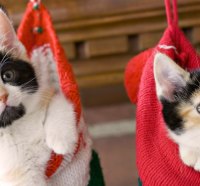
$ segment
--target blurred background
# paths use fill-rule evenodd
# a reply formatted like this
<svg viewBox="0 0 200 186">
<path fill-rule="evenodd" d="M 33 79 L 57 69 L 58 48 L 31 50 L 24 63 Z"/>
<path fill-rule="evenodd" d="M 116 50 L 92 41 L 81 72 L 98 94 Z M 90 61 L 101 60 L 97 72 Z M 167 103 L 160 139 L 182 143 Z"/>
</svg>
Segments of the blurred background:
<svg viewBox="0 0 200 186">
<path fill-rule="evenodd" d="M 154 46 L 162 36 L 163 31 L 166 27 L 166 22 L 164 4 L 163 0 L 42 0 L 50 11 L 59 38 L 73 67 L 80 90 L 81 97 L 84 109 L 84 114 L 94 141 L 93 146 L 98 152 L 101 159 L 102 167 L 107 186 L 130 186 L 137 185 L 137 174 L 135 162 L 135 106 L 131 105 L 125 91 L 124 84 L 124 74 L 125 66 L 132 57 L 141 51 Z M 179 7 L 180 25 L 187 36 L 195 47 L 200 50 L 200 0 L 178 0 Z M 28 0 L 0 0 L 0 3 L 7 7 L 16 28 L 19 24 L 26 6 Z"/>
</svg>

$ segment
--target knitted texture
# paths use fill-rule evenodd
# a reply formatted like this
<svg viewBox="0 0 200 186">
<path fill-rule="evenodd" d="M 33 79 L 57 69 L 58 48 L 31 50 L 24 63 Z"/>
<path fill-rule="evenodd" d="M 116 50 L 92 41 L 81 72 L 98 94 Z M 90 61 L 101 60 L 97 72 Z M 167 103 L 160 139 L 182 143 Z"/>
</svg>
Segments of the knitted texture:
<svg viewBox="0 0 200 186">
<path fill-rule="evenodd" d="M 176 0 L 172 0 L 174 11 L 172 15 L 170 4 L 170 0 L 165 0 L 166 6 L 168 22 L 168 27 L 165 31 L 159 43 L 154 49 L 146 62 L 142 75 L 138 94 L 136 120 L 137 118 L 136 143 L 136 151 L 138 172 L 144 186 L 179 186 L 177 185 L 186 186 L 193 186 L 200 185 L 200 173 L 196 171 L 192 168 L 184 165 L 179 156 L 178 147 L 168 136 L 162 114 L 162 108 L 157 98 L 156 93 L 154 76 L 153 71 L 153 67 L 154 57 L 157 52 L 163 52 L 179 64 L 182 68 L 189 70 L 199 68 L 200 61 L 199 57 L 189 42 L 185 37 L 182 31 L 178 28 L 177 23 L 178 20 L 176 4 Z M 132 88 L 128 84 L 127 89 Z"/>
<path fill-rule="evenodd" d="M 137 96 L 139 88 L 140 81 L 143 69 L 145 64 L 147 60 L 151 54 L 153 50 L 151 48 L 139 54 L 131 59 L 126 68 L 125 73 L 125 85 L 127 92 L 128 95 L 132 103 L 136 103 L 137 101 Z"/>
<path fill-rule="evenodd" d="M 51 176 L 48 182 L 48 186 L 87 186 L 89 182 L 90 178 L 90 174 L 89 173 L 90 169 L 91 151 L 91 143 L 89 138 L 85 138 L 86 144 L 86 146 L 80 151 L 74 157 L 73 161 L 68 164 L 66 161 L 66 164 L 64 159 L 61 165 L 55 174 Z M 91 186 L 95 186 L 97 185 L 93 185 Z M 100 175 L 95 175 L 98 176 Z"/>
<path fill-rule="evenodd" d="M 28 4 L 25 14 L 21 23 L 18 29 L 18 37 L 25 47 L 30 57 L 33 51 L 33 50 L 42 46 L 49 46 L 53 54 L 55 60 L 57 73 L 59 78 L 59 84 L 62 91 L 64 95 L 74 103 L 77 121 L 77 128 L 80 128 L 81 108 L 81 104 L 78 89 L 71 66 L 68 61 L 65 55 L 64 51 L 59 42 L 53 27 L 52 22 L 50 16 L 48 12 L 41 2 L 37 4 L 37 0 L 31 0 Z M 79 180 L 82 179 L 80 174 L 78 174 L 78 171 L 81 172 L 83 168 L 81 169 L 78 164 L 75 160 L 81 164 L 83 164 L 79 159 L 78 161 L 77 156 L 80 156 L 80 152 L 83 148 L 87 149 L 87 159 L 84 160 L 84 169 L 85 173 L 83 176 L 85 181 L 82 180 L 83 185 L 86 185 L 87 181 L 87 176 L 89 176 L 89 171 L 90 149 L 90 145 L 88 137 L 83 134 L 83 130 L 84 126 L 77 130 L 80 131 L 77 149 L 74 153 L 74 158 L 72 163 L 77 168 L 73 168 L 73 172 L 76 169 Z M 57 170 L 61 165 L 63 160 L 63 156 L 55 154 L 53 151 L 52 155 L 48 163 L 46 171 L 46 176 L 51 177 Z M 60 186 L 62 185 L 66 185 L 68 177 L 70 177 L 63 174 L 60 176 L 60 180 L 66 180 L 62 184 L 58 184 L 59 181 L 55 184 Z M 72 168 L 68 168 L 66 172 L 69 176 L 69 173 Z M 85 144 L 87 140 L 89 144 Z M 79 157 L 84 159 L 84 154 L 83 157 Z M 75 176 L 71 178 L 75 178 Z"/>
</svg>

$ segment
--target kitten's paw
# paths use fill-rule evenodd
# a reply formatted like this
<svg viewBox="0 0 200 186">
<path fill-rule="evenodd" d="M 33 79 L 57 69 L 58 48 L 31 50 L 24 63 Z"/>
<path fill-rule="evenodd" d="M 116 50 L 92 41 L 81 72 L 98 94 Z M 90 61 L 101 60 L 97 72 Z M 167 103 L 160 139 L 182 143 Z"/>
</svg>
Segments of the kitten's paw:
<svg viewBox="0 0 200 186">
<path fill-rule="evenodd" d="M 73 154 L 76 148 L 78 139 L 78 135 L 76 134 L 70 135 L 62 134 L 54 132 L 55 133 L 49 133 L 46 139 L 47 144 L 55 153 L 64 155 L 65 154 Z M 65 133 L 67 133 L 66 130 Z"/>
<path fill-rule="evenodd" d="M 185 164 L 188 166 L 194 167 L 197 161 L 198 157 L 196 153 L 191 151 L 188 149 L 184 147 L 182 147 L 178 150 L 180 150 L 180 156 L 182 160 L 184 163 Z"/>
<path fill-rule="evenodd" d="M 57 93 L 52 99 L 52 100 L 49 106 L 45 125 L 46 139 L 47 144 L 55 153 L 60 154 L 67 154 L 71 155 L 74 152 L 77 145 L 78 137 L 78 130 L 76 124 L 76 115 L 74 111 L 74 106 L 70 101 L 65 98 L 63 94 L 59 93 Z"/>
</svg>

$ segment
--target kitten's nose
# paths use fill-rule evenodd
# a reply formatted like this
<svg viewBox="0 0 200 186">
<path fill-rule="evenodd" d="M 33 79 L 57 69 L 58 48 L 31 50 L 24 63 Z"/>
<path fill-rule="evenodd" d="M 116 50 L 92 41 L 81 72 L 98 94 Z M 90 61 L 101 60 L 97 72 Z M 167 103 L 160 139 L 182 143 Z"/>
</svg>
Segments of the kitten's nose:
<svg viewBox="0 0 200 186">
<path fill-rule="evenodd" d="M 7 101 L 8 95 L 7 93 L 4 94 L 0 96 L 0 101 L 4 103 L 4 105 Z"/>
</svg>

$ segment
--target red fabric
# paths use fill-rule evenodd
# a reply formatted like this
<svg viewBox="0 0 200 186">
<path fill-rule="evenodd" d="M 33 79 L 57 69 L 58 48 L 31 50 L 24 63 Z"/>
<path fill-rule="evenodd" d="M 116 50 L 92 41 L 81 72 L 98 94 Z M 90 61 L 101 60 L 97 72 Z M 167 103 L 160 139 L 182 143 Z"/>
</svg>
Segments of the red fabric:
<svg viewBox="0 0 200 186">
<path fill-rule="evenodd" d="M 59 77 L 60 85 L 62 90 L 66 97 L 70 99 L 74 103 L 77 116 L 77 124 L 79 123 L 81 112 L 81 104 L 78 89 L 71 66 L 68 61 L 65 55 L 64 51 L 59 42 L 55 33 L 50 16 L 43 4 L 40 4 L 38 10 L 33 9 L 33 2 L 29 2 L 24 16 L 22 21 L 18 29 L 18 37 L 24 45 L 27 50 L 28 54 L 30 55 L 33 49 L 41 46 L 45 44 L 49 43 L 53 53 L 55 59 Z M 46 174 L 48 177 L 52 176 L 60 165 L 63 159 L 63 156 L 52 153 L 51 160 L 50 158 L 46 172 Z M 43 31 L 42 33 L 37 33 L 33 31 L 35 27 L 42 27 Z M 76 154 L 80 147 L 80 144 L 78 144 L 75 154 Z M 79 143 L 82 137 L 80 133 L 79 139 Z"/>
<path fill-rule="evenodd" d="M 127 92 L 128 95 L 131 101 L 131 102 L 136 104 L 137 100 L 137 96 L 139 88 L 140 81 L 143 70 L 144 67 L 147 60 L 152 53 L 153 49 L 151 48 L 139 54 L 131 59 L 126 68 L 125 73 L 125 85 Z"/>
<path fill-rule="evenodd" d="M 34 48 L 41 46 L 47 43 L 51 45 L 52 50 L 57 63 L 56 63 L 58 71 L 60 83 L 62 89 L 66 96 L 70 99 L 75 103 L 75 105 L 77 116 L 78 121 L 79 121 L 81 112 L 81 106 L 79 94 L 78 89 L 71 66 L 68 61 L 65 55 L 64 51 L 59 42 L 55 32 L 48 12 L 45 7 L 41 3 L 40 5 L 40 9 L 38 10 L 34 10 L 33 8 L 33 4 L 34 3 L 30 2 L 27 7 L 27 9 L 18 30 L 18 36 L 21 41 L 24 45 L 28 52 L 30 54 Z M 43 28 L 43 33 L 39 34 L 33 32 L 33 28 L 40 26 Z"/>
<path fill-rule="evenodd" d="M 144 186 L 195 186 L 200 185 L 200 173 L 185 165 L 183 163 L 180 159 L 177 145 L 168 137 L 161 111 L 161 105 L 158 100 L 156 94 L 154 77 L 153 72 L 153 68 L 154 56 L 158 51 L 166 54 L 178 63 L 182 67 L 189 70 L 199 68 L 200 58 L 177 25 L 177 18 L 176 0 L 173 0 L 174 13 L 172 15 L 170 4 L 170 0 L 165 0 L 169 27 L 165 31 L 159 43 L 154 49 L 152 54 L 147 61 L 144 68 L 139 89 L 137 107 L 137 112 L 136 116 L 137 121 L 136 140 L 137 165 L 139 174 L 140 177 Z M 167 48 L 163 49 L 163 46 L 169 46 Z M 176 50 L 172 48 L 176 46 Z"/>
</svg>

